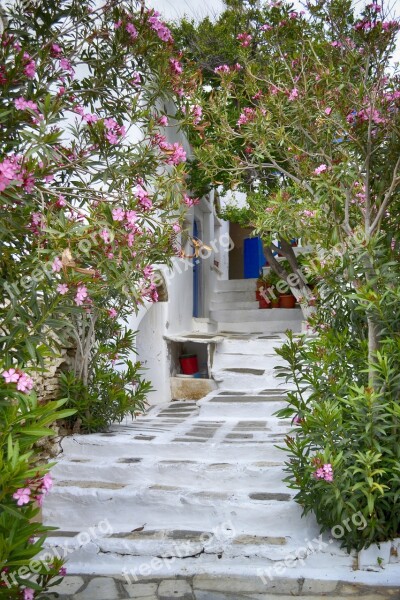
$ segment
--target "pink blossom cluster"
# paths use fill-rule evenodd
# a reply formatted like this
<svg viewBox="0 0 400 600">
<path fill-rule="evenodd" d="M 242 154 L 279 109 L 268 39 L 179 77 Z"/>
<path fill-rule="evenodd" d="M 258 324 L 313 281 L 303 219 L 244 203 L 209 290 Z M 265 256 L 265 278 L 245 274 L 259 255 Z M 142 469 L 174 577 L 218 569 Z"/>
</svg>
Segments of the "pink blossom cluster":
<svg viewBox="0 0 400 600">
<path fill-rule="evenodd" d="M 132 41 L 136 40 L 138 36 L 138 32 L 134 24 L 133 24 L 129 22 L 126 25 L 126 30 L 129 34 Z"/>
<path fill-rule="evenodd" d="M 86 303 L 90 302 L 90 299 L 88 295 L 87 288 L 85 285 L 82 285 L 78 286 L 76 294 L 74 299 L 75 303 L 78 306 L 82 306 L 86 301 Z"/>
<path fill-rule="evenodd" d="M 35 235 L 39 235 L 44 227 L 45 225 L 45 221 L 44 217 L 41 213 L 37 212 L 35 212 L 31 214 L 31 222 L 29 228 Z"/>
<path fill-rule="evenodd" d="M 252 108 L 248 107 L 247 107 L 245 108 L 244 108 L 242 113 L 241 113 L 237 122 L 237 124 L 239 127 L 243 125 L 253 121 L 256 117 L 256 110 Z"/>
<path fill-rule="evenodd" d="M 314 473 L 314 477 L 317 479 L 324 479 L 325 481 L 332 482 L 333 480 L 333 472 L 332 465 L 328 463 L 317 469 Z"/>
<path fill-rule="evenodd" d="M 150 16 L 148 20 L 150 26 L 157 34 L 160 39 L 165 42 L 174 42 L 171 32 L 167 26 L 159 19 L 160 13 L 156 11 L 149 11 Z"/>
<path fill-rule="evenodd" d="M 34 383 L 32 378 L 28 375 L 20 370 L 12 368 L 10 368 L 1 374 L 5 379 L 5 383 L 16 383 L 17 390 L 24 393 L 28 393 L 33 387 Z"/>
<path fill-rule="evenodd" d="M 245 47 L 249 46 L 252 39 L 252 37 L 250 34 L 246 33 L 241 33 L 237 35 L 237 41 L 238 39 L 241 43 L 241 47 Z"/>
<path fill-rule="evenodd" d="M 291 101 L 292 101 L 296 100 L 299 96 L 299 91 L 297 88 L 293 88 L 290 92 L 288 96 L 288 100 Z"/>
<path fill-rule="evenodd" d="M 307 209 L 303 211 L 303 215 L 307 217 L 312 218 L 316 216 L 316 211 L 307 210 Z"/>
<path fill-rule="evenodd" d="M 24 74 L 30 79 L 34 79 L 36 72 L 36 64 L 35 62 L 30 55 L 26 52 L 24 52 L 23 57 L 25 66 L 24 67 Z"/>
<path fill-rule="evenodd" d="M 0 164 L 0 192 L 6 189 L 12 182 L 16 182 L 19 184 L 23 184 L 23 178 L 21 168 L 21 157 L 15 156 L 15 155 L 4 159 Z"/>
<path fill-rule="evenodd" d="M 26 100 L 22 97 L 18 97 L 14 102 L 15 107 L 17 110 L 24 111 L 29 109 L 30 110 L 37 112 L 38 108 L 37 104 L 34 102 L 30 100 Z"/>
<path fill-rule="evenodd" d="M 381 21 L 376 21 L 376 22 L 365 19 L 357 22 L 354 27 L 357 31 L 369 32 L 377 27 L 381 25 L 383 31 L 396 30 L 400 28 L 399 22 L 395 20 L 383 22 Z"/>
<path fill-rule="evenodd" d="M 59 68 L 62 70 L 67 72 L 70 76 L 73 79 L 75 75 L 75 72 L 69 60 L 65 58 L 61 58 L 59 62 Z"/>
<path fill-rule="evenodd" d="M 315 175 L 319 175 L 324 172 L 327 171 L 327 165 L 325 164 L 321 164 L 321 165 L 317 167 L 314 171 L 314 173 Z"/>
<path fill-rule="evenodd" d="M 231 70 L 229 66 L 225 64 L 219 66 L 214 69 L 214 73 L 218 74 L 229 73 L 230 73 Z"/>
<path fill-rule="evenodd" d="M 183 203 L 187 205 L 185 206 L 191 207 L 199 204 L 200 203 L 200 199 L 198 198 L 192 198 L 186 194 L 184 194 L 183 197 Z"/>
<path fill-rule="evenodd" d="M 164 136 L 154 136 L 161 151 L 163 151 L 166 155 L 166 163 L 170 165 L 174 165 L 176 166 L 181 163 L 186 161 L 186 153 L 183 147 L 177 142 L 169 144 Z"/>
<path fill-rule="evenodd" d="M 367 106 L 359 111 L 358 112 L 354 110 L 347 115 L 346 120 L 349 124 L 354 124 L 357 120 L 360 122 L 367 122 L 370 120 L 375 124 L 382 124 L 386 122 L 386 120 L 381 114 L 378 109 Z"/>
<path fill-rule="evenodd" d="M 22 506 L 28 504 L 31 500 L 36 500 L 40 507 L 43 501 L 44 496 L 49 492 L 52 487 L 53 483 L 51 475 L 48 473 L 43 476 L 45 477 L 39 479 L 39 481 L 29 480 L 27 483 L 30 487 L 21 488 L 17 489 L 17 491 L 13 494 L 13 498 L 17 501 L 17 506 Z M 32 497 L 32 491 L 34 492 L 34 497 Z"/>
<path fill-rule="evenodd" d="M 182 66 L 178 59 L 174 58 L 170 58 L 169 61 L 171 70 L 174 74 L 178 75 L 182 74 L 183 70 Z"/>
<path fill-rule="evenodd" d="M 125 135 L 126 131 L 124 126 L 120 126 L 115 119 L 111 118 L 104 119 L 104 124 L 106 131 L 105 137 L 110 144 L 114 145 L 119 142 L 121 137 Z"/>
<path fill-rule="evenodd" d="M 193 118 L 193 122 L 196 126 L 201 120 L 202 116 L 202 107 L 196 104 L 192 107 L 191 111 Z"/>
</svg>

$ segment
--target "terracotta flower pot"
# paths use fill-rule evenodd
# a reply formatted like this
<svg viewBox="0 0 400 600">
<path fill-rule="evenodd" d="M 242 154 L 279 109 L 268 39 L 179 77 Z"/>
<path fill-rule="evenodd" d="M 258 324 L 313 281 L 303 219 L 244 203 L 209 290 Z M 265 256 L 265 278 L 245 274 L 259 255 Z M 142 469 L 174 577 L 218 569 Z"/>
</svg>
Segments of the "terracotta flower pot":
<svg viewBox="0 0 400 600">
<path fill-rule="evenodd" d="M 285 294 L 280 296 L 279 301 L 279 307 L 282 308 L 287 308 L 291 309 L 295 308 L 296 301 L 295 297 L 291 294 Z"/>
<path fill-rule="evenodd" d="M 261 297 L 259 300 L 259 308 L 262 309 L 266 309 L 271 308 L 271 303 L 266 301 L 264 297 Z"/>
<path fill-rule="evenodd" d="M 272 299 L 271 303 L 271 307 L 274 308 L 279 308 L 279 298 L 275 298 L 277 299 Z"/>
</svg>

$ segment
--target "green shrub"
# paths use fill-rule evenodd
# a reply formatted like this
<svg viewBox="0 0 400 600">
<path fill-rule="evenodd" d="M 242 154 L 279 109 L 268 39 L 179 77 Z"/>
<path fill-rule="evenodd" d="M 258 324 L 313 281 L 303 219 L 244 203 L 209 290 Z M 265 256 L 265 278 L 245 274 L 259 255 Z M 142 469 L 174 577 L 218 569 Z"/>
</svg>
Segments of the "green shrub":
<svg viewBox="0 0 400 600">
<path fill-rule="evenodd" d="M 45 527 L 35 520 L 39 515 L 42 498 L 51 487 L 51 478 L 48 472 L 51 466 L 38 464 L 35 455 L 34 444 L 44 437 L 54 435 L 54 430 L 49 427 L 57 419 L 70 417 L 74 410 L 60 410 L 66 400 L 42 404 L 38 403 L 36 394 L 28 389 L 24 392 L 17 390 L 18 378 L 30 382 L 29 376 L 17 369 L 11 370 L 3 364 L 1 369 L 0 386 L 0 421 L 2 425 L 0 433 L 0 598 L 19 598 L 30 599 L 34 593 L 44 590 L 60 581 L 60 575 L 65 574 L 62 560 L 57 558 L 51 561 L 42 561 L 34 558 L 43 549 L 46 533 L 53 528 Z M 6 383 L 6 374 L 13 380 Z"/>
<path fill-rule="evenodd" d="M 314 512 L 322 531 L 327 531 L 345 522 L 357 513 L 362 513 L 366 526 L 344 528 L 344 534 L 340 541 L 347 550 L 363 548 L 398 536 L 400 532 L 400 378 L 398 366 L 400 362 L 400 288 L 395 270 L 391 267 L 386 275 L 379 272 L 370 288 L 344 286 L 339 293 L 331 287 L 322 288 L 324 307 L 314 317 L 314 336 L 296 336 L 289 333 L 287 343 L 276 352 L 287 361 L 287 366 L 279 367 L 278 375 L 295 384 L 295 390 L 288 392 L 288 406 L 278 413 L 281 418 L 292 418 L 293 430 L 286 439 L 285 447 L 289 455 L 286 466 L 288 486 L 298 491 L 294 499 L 304 508 L 304 514 Z M 367 317 L 372 318 L 377 326 L 379 343 L 377 350 L 372 355 L 368 349 Z"/>
</svg>

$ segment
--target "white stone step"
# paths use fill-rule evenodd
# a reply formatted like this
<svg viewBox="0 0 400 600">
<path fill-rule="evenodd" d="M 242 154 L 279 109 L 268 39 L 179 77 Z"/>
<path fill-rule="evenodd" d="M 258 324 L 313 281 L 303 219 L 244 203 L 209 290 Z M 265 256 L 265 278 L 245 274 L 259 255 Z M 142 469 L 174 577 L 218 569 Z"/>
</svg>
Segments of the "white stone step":
<svg viewBox="0 0 400 600">
<path fill-rule="evenodd" d="M 53 467 L 51 473 L 56 484 L 60 481 L 79 481 L 144 485 L 169 485 L 185 486 L 189 489 L 198 490 L 219 488 L 225 491 L 235 491 L 240 480 L 240 488 L 256 492 L 261 487 L 271 492 L 287 492 L 286 484 L 282 481 L 286 475 L 283 469 L 282 461 L 274 461 L 267 460 L 255 462 L 238 463 L 234 462 L 206 463 L 193 460 L 161 460 L 157 462 L 140 459 L 98 460 L 94 458 L 81 460 L 80 462 L 62 459 Z M 287 433 L 288 429 L 281 427 L 281 434 Z"/>
<path fill-rule="evenodd" d="M 210 297 L 210 302 L 219 302 L 223 303 L 232 302 L 252 302 L 256 301 L 255 287 L 254 290 L 246 291 L 247 290 L 225 291 L 213 292 Z"/>
<path fill-rule="evenodd" d="M 296 333 L 300 333 L 302 328 L 302 323 L 300 322 L 294 321 L 289 324 L 285 319 L 277 321 L 264 321 L 234 322 L 230 321 L 222 322 L 217 322 L 217 327 L 219 332 L 223 332 L 248 334 L 250 333 L 254 335 L 269 334 L 277 334 L 282 333 L 289 329 Z"/>
<path fill-rule="evenodd" d="M 282 359 L 275 353 L 269 353 L 251 354 L 244 356 L 238 353 L 222 353 L 217 350 L 214 355 L 213 364 L 213 369 L 217 370 L 233 368 L 246 368 L 260 370 L 272 370 L 276 367 L 282 365 Z"/>
<path fill-rule="evenodd" d="M 66 531 L 81 531 L 88 527 L 95 527 L 101 520 L 107 520 L 113 532 L 129 532 L 144 525 L 149 529 L 163 529 L 167 523 L 171 529 L 195 529 L 205 531 L 218 527 L 223 523 L 231 522 L 234 530 L 240 534 L 265 535 L 285 537 L 293 535 L 293 523 L 301 519 L 302 508 L 291 500 L 292 494 L 288 491 L 281 493 L 266 492 L 261 485 L 258 492 L 237 489 L 234 493 L 217 490 L 195 491 L 176 486 L 152 486 L 143 488 L 136 485 L 108 484 L 97 482 L 59 482 L 47 496 L 43 508 L 43 516 L 47 525 L 57 526 Z M 315 529 L 315 521 L 311 518 L 312 533 Z M 306 529 L 307 520 L 303 524 Z"/>
<path fill-rule="evenodd" d="M 294 326 L 296 330 L 300 330 L 302 317 L 302 312 L 300 308 L 288 309 L 273 308 L 271 309 L 262 309 L 256 308 L 251 310 L 231 310 L 227 309 L 223 310 L 214 310 L 210 311 L 210 317 L 217 322 L 246 323 L 251 322 L 275 324 L 275 327 L 283 327 L 282 332 Z"/>
<path fill-rule="evenodd" d="M 273 348 L 280 347 L 285 341 L 285 335 L 267 335 L 264 337 L 249 339 L 245 337 L 241 339 L 231 339 L 227 338 L 217 345 L 217 350 L 218 354 L 242 354 L 244 361 L 247 355 L 253 355 L 266 354 L 271 355 L 275 353 Z"/>
<path fill-rule="evenodd" d="M 217 281 L 217 285 L 216 288 L 217 292 L 243 291 L 254 291 L 255 293 L 257 279 L 242 279 L 238 280 L 221 280 Z"/>
<path fill-rule="evenodd" d="M 229 414 L 229 418 L 244 419 L 266 419 L 271 417 L 285 405 L 281 396 L 277 394 L 264 396 L 255 394 L 247 396 L 243 395 L 233 396 L 217 396 L 206 402 L 199 400 L 200 412 L 200 416 L 207 419 L 222 418 Z M 248 375 L 250 380 L 250 378 L 255 376 Z M 270 458 L 270 453 L 267 457 Z"/>
<path fill-rule="evenodd" d="M 262 441 L 246 444 L 246 456 L 243 455 L 243 447 L 239 444 L 233 444 L 227 441 L 220 443 L 209 443 L 204 439 L 190 439 L 180 442 L 169 441 L 163 443 L 153 441 L 151 445 L 144 439 L 142 445 L 135 444 L 128 437 L 116 436 L 112 438 L 98 439 L 94 433 L 93 436 L 80 436 L 85 439 L 76 444 L 76 437 L 63 441 L 64 453 L 70 458 L 90 458 L 94 457 L 109 458 L 136 458 L 154 456 L 155 453 L 165 459 L 181 459 L 196 460 L 202 452 L 206 452 L 207 460 L 214 462 L 235 461 L 246 461 L 250 455 L 254 462 L 264 460 L 267 452 L 267 460 L 282 461 L 283 457 L 282 452 L 276 449 L 273 441 L 269 444 Z M 207 419 L 209 415 L 217 415 L 225 417 L 228 410 L 233 418 L 261 418 L 265 419 L 283 405 L 278 402 L 262 402 L 247 404 L 245 409 L 243 403 L 237 406 L 224 404 L 220 402 L 210 407 L 204 406 L 202 416 Z"/>
<path fill-rule="evenodd" d="M 228 311 L 235 310 L 259 310 L 259 304 L 256 300 L 252 301 L 231 301 L 230 299 L 226 301 L 222 300 L 217 301 L 219 302 L 213 301 L 210 302 L 210 311 L 230 310 Z"/>
</svg>

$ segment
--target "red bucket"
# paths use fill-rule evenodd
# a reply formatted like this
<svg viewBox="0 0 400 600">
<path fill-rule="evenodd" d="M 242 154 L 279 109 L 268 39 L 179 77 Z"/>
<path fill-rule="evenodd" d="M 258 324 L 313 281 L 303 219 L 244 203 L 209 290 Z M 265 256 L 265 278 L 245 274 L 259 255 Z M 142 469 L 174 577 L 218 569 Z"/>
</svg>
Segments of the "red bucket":
<svg viewBox="0 0 400 600">
<path fill-rule="evenodd" d="M 194 374 L 198 372 L 198 363 L 197 356 L 193 354 L 187 354 L 181 356 L 179 360 L 180 360 L 181 369 L 183 374 L 190 375 Z"/>
</svg>

